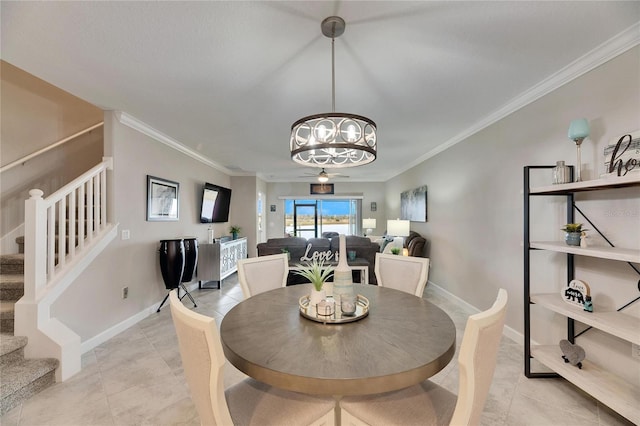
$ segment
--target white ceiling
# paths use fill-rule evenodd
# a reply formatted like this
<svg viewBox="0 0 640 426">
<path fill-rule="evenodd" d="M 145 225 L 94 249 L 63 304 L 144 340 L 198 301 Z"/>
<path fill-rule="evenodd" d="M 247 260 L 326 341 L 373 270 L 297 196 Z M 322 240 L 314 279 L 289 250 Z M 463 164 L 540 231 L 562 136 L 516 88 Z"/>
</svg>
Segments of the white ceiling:
<svg viewBox="0 0 640 426">
<path fill-rule="evenodd" d="M 292 162 L 288 150 L 290 125 L 300 117 L 331 110 L 331 42 L 320 33 L 320 23 L 326 16 L 339 15 L 347 22 L 345 34 L 336 40 L 336 110 L 364 115 L 378 123 L 378 159 L 370 165 L 339 170 L 357 181 L 385 181 L 526 101 L 533 99 L 571 73 L 564 68 L 595 49 L 632 26 L 631 38 L 639 39 L 640 2 L 531 2 L 511 1 L 435 2 L 361 1 L 272 2 L 17 2 L 1 1 L 1 53 L 4 60 L 106 110 L 123 111 L 235 174 L 255 174 L 268 181 L 302 181 L 298 176 L 311 171 Z"/>
</svg>

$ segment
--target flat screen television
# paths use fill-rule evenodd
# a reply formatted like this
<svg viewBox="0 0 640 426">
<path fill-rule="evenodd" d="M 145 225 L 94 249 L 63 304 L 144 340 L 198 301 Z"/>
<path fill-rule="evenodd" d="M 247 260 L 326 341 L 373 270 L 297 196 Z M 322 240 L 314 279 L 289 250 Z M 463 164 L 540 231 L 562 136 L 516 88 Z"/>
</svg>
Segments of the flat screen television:
<svg viewBox="0 0 640 426">
<path fill-rule="evenodd" d="M 201 223 L 211 223 L 228 222 L 231 193 L 231 189 L 208 183 L 205 183 L 203 187 L 200 219 Z"/>
</svg>

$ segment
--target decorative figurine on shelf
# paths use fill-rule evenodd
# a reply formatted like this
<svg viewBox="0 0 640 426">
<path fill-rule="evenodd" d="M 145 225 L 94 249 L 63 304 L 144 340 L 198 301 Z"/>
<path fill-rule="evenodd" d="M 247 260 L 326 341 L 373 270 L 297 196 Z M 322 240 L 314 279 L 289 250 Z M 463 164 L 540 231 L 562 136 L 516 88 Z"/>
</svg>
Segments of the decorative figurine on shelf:
<svg viewBox="0 0 640 426">
<path fill-rule="evenodd" d="M 581 248 L 585 248 L 588 247 L 587 242 L 587 236 L 585 231 L 581 231 L 580 236 L 580 246 Z"/>
<path fill-rule="evenodd" d="M 584 308 L 588 297 L 590 301 L 590 287 L 586 282 L 579 280 L 573 279 L 567 286 L 561 290 L 561 295 L 564 301 L 572 305 L 577 306 Z"/>
<path fill-rule="evenodd" d="M 576 366 L 580 369 L 582 369 L 582 362 L 585 358 L 586 355 L 584 350 L 581 346 L 573 344 L 565 339 L 559 342 L 560 349 L 563 353 L 562 357 L 566 363 Z"/>
<path fill-rule="evenodd" d="M 589 296 L 586 296 L 586 299 L 584 303 L 584 311 L 591 312 L 593 312 L 593 305 L 591 296 L 587 295 Z"/>
</svg>

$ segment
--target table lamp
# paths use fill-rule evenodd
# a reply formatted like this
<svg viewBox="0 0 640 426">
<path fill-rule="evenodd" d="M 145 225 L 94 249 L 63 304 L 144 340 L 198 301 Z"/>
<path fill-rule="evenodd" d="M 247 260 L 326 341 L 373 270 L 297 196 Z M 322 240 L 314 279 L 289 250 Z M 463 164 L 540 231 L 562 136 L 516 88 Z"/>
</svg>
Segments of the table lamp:
<svg viewBox="0 0 640 426">
<path fill-rule="evenodd" d="M 581 181 L 581 145 L 584 139 L 589 136 L 590 132 L 589 125 L 587 120 L 583 118 L 584 119 L 576 119 L 570 122 L 570 126 L 568 132 L 568 137 L 576 143 L 577 152 L 577 156 L 576 173 L 575 182 Z"/>
<path fill-rule="evenodd" d="M 366 229 L 366 234 L 364 235 L 368 236 L 372 234 L 374 228 L 376 228 L 376 219 L 374 218 L 365 218 L 364 220 L 363 218 L 363 223 L 362 227 Z"/>
<path fill-rule="evenodd" d="M 404 237 L 409 236 L 410 232 L 410 221 L 397 219 L 398 220 L 387 220 L 387 235 L 391 235 L 400 239 L 400 248 L 404 248 Z M 394 245 L 396 244 L 396 240 L 394 237 Z"/>
</svg>

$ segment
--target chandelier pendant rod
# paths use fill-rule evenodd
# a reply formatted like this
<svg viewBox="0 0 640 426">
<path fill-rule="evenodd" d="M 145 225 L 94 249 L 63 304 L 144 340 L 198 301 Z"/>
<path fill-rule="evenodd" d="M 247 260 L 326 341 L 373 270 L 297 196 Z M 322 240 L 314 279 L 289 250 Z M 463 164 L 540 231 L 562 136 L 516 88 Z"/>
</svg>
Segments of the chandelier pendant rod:
<svg viewBox="0 0 640 426">
<path fill-rule="evenodd" d="M 334 46 L 335 42 L 335 38 L 333 36 L 332 38 L 332 112 L 335 112 L 335 50 Z M 335 34 L 335 29 L 334 32 Z"/>
</svg>

